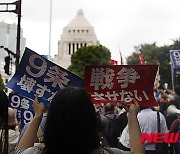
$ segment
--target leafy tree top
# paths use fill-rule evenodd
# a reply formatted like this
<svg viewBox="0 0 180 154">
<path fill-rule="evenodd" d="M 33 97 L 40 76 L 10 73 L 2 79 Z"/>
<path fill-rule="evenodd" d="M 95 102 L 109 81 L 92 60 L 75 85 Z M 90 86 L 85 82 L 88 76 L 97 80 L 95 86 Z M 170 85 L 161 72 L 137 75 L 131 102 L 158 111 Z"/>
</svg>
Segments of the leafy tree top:
<svg viewBox="0 0 180 154">
<path fill-rule="evenodd" d="M 164 84 L 165 82 L 169 83 L 170 87 L 172 86 L 171 83 L 172 83 L 171 78 L 171 71 L 170 60 L 170 56 L 169 51 L 172 50 L 180 50 L 180 39 L 176 39 L 178 40 L 173 40 L 173 44 L 171 45 L 166 45 L 159 47 L 155 44 L 157 43 L 147 44 L 141 44 L 140 46 L 142 55 L 147 65 L 148 64 L 156 64 L 158 63 L 160 67 L 160 75 L 161 81 L 160 79 L 160 84 Z M 138 61 L 137 53 L 134 52 L 132 55 L 127 58 L 127 64 L 139 64 L 139 59 Z"/>
<path fill-rule="evenodd" d="M 84 77 L 84 69 L 86 65 L 109 65 L 111 57 L 111 54 L 109 50 L 105 47 L 100 45 L 101 46 L 93 46 L 83 47 L 77 50 L 71 57 L 71 64 L 68 68 L 68 70 L 72 72 L 81 77 Z"/>
</svg>

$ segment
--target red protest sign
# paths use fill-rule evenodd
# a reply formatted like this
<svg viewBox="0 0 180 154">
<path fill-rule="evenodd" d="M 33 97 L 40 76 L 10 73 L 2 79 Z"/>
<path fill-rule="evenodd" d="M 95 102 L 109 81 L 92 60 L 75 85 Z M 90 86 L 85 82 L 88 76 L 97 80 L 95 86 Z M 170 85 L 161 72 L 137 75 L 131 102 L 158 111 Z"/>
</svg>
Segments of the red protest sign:
<svg viewBox="0 0 180 154">
<path fill-rule="evenodd" d="M 156 106 L 158 105 L 155 99 L 153 94 L 153 90 L 154 82 L 158 67 L 158 65 L 109 65 L 107 66 L 86 66 L 85 69 L 84 84 L 85 88 L 88 92 L 90 95 L 92 99 L 94 104 L 98 104 L 106 102 L 114 102 L 131 103 L 134 97 L 137 101 L 138 101 L 140 106 Z"/>
</svg>

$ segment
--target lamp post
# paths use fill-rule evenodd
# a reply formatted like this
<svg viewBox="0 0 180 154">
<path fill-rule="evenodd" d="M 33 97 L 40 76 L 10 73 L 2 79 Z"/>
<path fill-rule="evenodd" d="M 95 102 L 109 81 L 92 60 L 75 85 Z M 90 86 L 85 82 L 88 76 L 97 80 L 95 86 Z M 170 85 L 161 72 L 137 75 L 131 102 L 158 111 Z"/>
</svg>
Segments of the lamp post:
<svg viewBox="0 0 180 154">
<path fill-rule="evenodd" d="M 48 58 L 50 61 L 51 53 L 51 33 L 52 19 L 52 0 L 50 0 L 50 8 L 49 21 L 49 51 Z"/>
<path fill-rule="evenodd" d="M 6 6 L 6 9 L 4 10 L 0 10 L 0 12 L 12 12 L 17 14 L 18 16 L 17 32 L 17 36 L 16 49 L 16 63 L 15 61 L 16 71 L 19 65 L 20 53 L 20 38 L 21 22 L 21 0 L 19 0 L 11 3 L 0 3 L 0 5 L 2 5 Z M 12 10 L 8 8 L 10 5 L 16 5 L 16 9 L 14 10 Z"/>
<path fill-rule="evenodd" d="M 17 32 L 17 36 L 16 49 L 16 61 L 15 63 L 16 67 L 16 71 L 19 65 L 20 53 L 20 38 L 21 40 L 20 36 L 21 32 L 20 34 L 21 28 L 21 0 L 19 0 L 19 1 L 16 6 L 16 8 L 18 16 Z"/>
</svg>

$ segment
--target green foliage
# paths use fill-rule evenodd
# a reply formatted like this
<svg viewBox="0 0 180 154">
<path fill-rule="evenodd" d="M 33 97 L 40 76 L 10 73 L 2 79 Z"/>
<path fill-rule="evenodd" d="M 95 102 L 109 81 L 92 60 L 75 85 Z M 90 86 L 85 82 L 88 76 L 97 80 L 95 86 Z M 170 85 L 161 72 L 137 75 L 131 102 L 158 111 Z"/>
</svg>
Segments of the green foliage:
<svg viewBox="0 0 180 154">
<path fill-rule="evenodd" d="M 84 77 L 84 69 L 86 65 L 109 65 L 111 57 L 111 53 L 110 52 L 106 47 L 102 46 L 89 46 L 87 47 L 83 47 L 77 50 L 71 57 L 71 64 L 68 68 L 68 70 L 81 77 Z"/>
<path fill-rule="evenodd" d="M 4 81 L 3 80 L 1 74 L 0 75 L 0 89 L 5 89 Z"/>
<path fill-rule="evenodd" d="M 155 44 L 157 43 L 149 44 L 144 44 L 140 45 L 142 54 L 146 64 L 158 64 L 159 62 L 160 70 L 160 75 L 161 81 L 160 79 L 160 84 L 162 84 L 166 82 L 169 83 L 170 87 L 172 86 L 171 75 L 170 57 L 169 51 L 171 50 L 180 49 L 180 39 L 176 39 L 178 40 L 173 40 L 173 44 L 168 46 L 167 45 L 161 46 L 163 47 L 159 47 Z M 139 64 L 139 61 L 136 53 L 134 52 L 132 55 L 127 58 L 127 64 L 131 64 L 131 65 L 135 64 Z"/>
</svg>

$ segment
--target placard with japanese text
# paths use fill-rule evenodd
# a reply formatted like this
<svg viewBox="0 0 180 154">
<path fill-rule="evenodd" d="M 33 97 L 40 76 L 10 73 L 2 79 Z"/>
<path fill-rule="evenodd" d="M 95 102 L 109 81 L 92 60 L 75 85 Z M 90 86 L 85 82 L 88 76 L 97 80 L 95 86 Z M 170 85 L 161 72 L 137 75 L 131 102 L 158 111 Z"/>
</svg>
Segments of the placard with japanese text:
<svg viewBox="0 0 180 154">
<path fill-rule="evenodd" d="M 110 102 L 119 103 L 117 102 L 126 103 L 132 103 L 134 97 L 138 102 L 140 106 L 156 106 L 158 105 L 155 99 L 153 94 L 153 90 L 154 82 L 158 67 L 158 65 L 111 65 L 109 66 L 86 66 L 85 69 L 84 84 L 85 88 L 89 93 L 92 99 L 94 104 L 99 104 L 105 102 Z"/>
<path fill-rule="evenodd" d="M 171 63 L 173 67 L 173 69 L 179 69 L 180 67 L 180 50 L 170 50 L 170 57 Z"/>
<path fill-rule="evenodd" d="M 63 87 L 71 86 L 82 87 L 83 85 L 83 79 L 70 72 L 63 68 L 57 65 L 36 53 L 28 48 L 26 48 L 24 53 L 17 71 L 10 81 L 8 82 L 6 86 L 11 89 L 23 95 L 24 96 L 34 100 L 35 94 L 37 93 L 39 98 L 39 102 L 43 102 L 46 106 L 49 106 L 52 99 L 58 90 L 65 88 Z"/>
<path fill-rule="evenodd" d="M 23 128 L 26 123 L 30 122 L 34 115 L 33 106 L 32 108 L 33 102 L 33 100 L 26 98 L 17 94 L 14 94 L 10 93 L 9 96 L 9 107 L 13 108 L 15 111 L 17 120 L 20 122 L 21 122 L 21 128 Z"/>
</svg>

